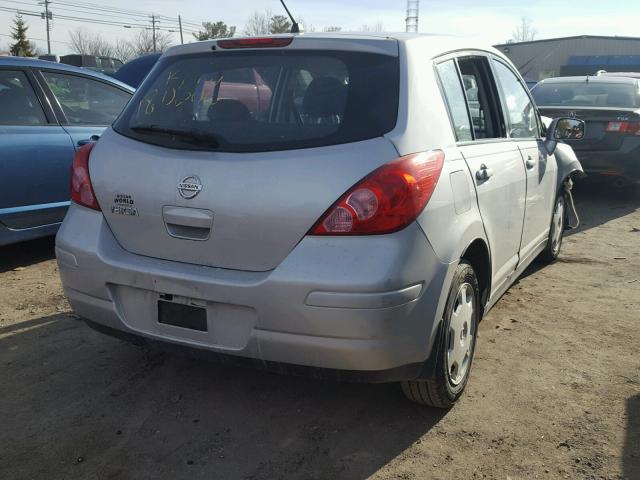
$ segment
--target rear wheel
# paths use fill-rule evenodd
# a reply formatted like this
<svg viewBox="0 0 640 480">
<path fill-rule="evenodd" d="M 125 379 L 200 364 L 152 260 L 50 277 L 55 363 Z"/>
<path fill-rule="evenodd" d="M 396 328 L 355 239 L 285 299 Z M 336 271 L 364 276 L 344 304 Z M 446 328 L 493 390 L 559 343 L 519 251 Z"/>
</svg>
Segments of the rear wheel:
<svg viewBox="0 0 640 480">
<path fill-rule="evenodd" d="M 439 408 L 450 408 L 462 394 L 468 380 L 474 355 L 479 317 L 479 290 L 476 275 L 470 264 L 463 260 L 458 266 L 453 278 L 438 340 L 436 346 L 434 375 L 428 379 L 405 381 L 400 384 L 404 393 L 412 401 Z"/>
<path fill-rule="evenodd" d="M 565 194 L 560 193 L 557 198 L 554 207 L 547 244 L 545 248 L 540 254 L 539 259 L 543 262 L 550 263 L 556 260 L 559 255 L 562 243 L 564 233 L 567 214 Z"/>
</svg>

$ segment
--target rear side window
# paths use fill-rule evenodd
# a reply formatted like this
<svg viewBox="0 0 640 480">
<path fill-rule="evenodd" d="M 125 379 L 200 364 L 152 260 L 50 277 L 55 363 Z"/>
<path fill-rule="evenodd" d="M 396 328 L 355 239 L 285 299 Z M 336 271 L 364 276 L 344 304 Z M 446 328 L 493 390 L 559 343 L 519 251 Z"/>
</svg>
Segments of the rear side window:
<svg viewBox="0 0 640 480">
<path fill-rule="evenodd" d="M 502 138 L 506 137 L 505 127 L 496 86 L 490 67 L 488 59 L 482 55 L 475 57 L 466 57 L 458 59 L 458 64 L 466 94 L 467 101 L 473 127 L 474 139 L 481 139 Z"/>
<path fill-rule="evenodd" d="M 16 71 L 0 70 L 0 125 L 37 125 L 46 124 L 47 120 L 35 93 L 30 85 L 26 76 L 22 71 Z"/>
<path fill-rule="evenodd" d="M 358 141 L 378 137 L 392 130 L 397 120 L 399 88 L 399 62 L 397 57 L 376 54 L 335 51 L 271 50 L 254 52 L 221 52 L 164 58 L 146 81 L 115 126 L 119 133 L 142 141 L 172 148 L 248 152 L 317 147 Z"/>
<path fill-rule="evenodd" d="M 536 103 L 541 106 L 593 107 L 628 108 L 640 108 L 640 92 L 637 83 L 609 83 L 597 81 L 588 82 L 582 81 L 580 82 L 544 82 L 537 85 L 532 91 Z"/>
<path fill-rule="evenodd" d="M 456 138 L 459 141 L 469 141 L 473 140 L 470 122 L 465 98 L 465 94 L 459 77 L 455 60 L 449 60 L 437 65 L 437 69 L 450 116 L 455 130 Z"/>
<path fill-rule="evenodd" d="M 513 72 L 505 65 L 498 61 L 493 61 L 495 70 L 507 115 L 509 137 L 514 138 L 537 138 L 539 135 L 539 130 L 536 110 L 525 88 Z"/>
<path fill-rule="evenodd" d="M 110 125 L 120 113 L 132 95 L 127 92 L 99 81 L 79 76 L 43 71 L 42 73 L 49 87 L 57 99 L 69 123 L 73 125 Z"/>
</svg>

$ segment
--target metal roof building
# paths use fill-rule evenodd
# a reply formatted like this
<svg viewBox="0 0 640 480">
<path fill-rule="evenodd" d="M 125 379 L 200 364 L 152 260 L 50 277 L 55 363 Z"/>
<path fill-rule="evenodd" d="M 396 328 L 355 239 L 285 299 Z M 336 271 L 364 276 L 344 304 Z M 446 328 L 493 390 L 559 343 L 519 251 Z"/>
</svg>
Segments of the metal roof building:
<svg viewBox="0 0 640 480">
<path fill-rule="evenodd" d="M 551 77 L 565 75 L 594 75 L 598 70 L 617 71 L 640 71 L 640 37 L 595 36 L 586 35 L 530 41 L 524 42 L 500 44 L 495 47 L 509 57 L 527 80 L 536 81 Z"/>
</svg>

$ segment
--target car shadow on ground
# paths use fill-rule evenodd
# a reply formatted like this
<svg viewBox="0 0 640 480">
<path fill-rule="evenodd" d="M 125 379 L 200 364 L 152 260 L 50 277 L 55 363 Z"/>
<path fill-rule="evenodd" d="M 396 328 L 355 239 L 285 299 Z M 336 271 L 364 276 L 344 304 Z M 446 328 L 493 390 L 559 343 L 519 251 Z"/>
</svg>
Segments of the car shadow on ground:
<svg viewBox="0 0 640 480">
<path fill-rule="evenodd" d="M 623 454 L 623 470 L 625 479 L 636 479 L 640 478 L 640 393 L 628 399 L 626 408 L 627 420 L 627 425 L 625 442 L 625 446 Z"/>
<path fill-rule="evenodd" d="M 16 268 L 29 266 L 43 261 L 55 258 L 54 245 L 54 237 L 48 237 L 42 239 L 34 240 L 0 247 L 0 273 L 12 270 Z"/>
<path fill-rule="evenodd" d="M 3 446 L 3 478 L 46 478 L 53 470 L 58 478 L 147 478 L 168 479 L 191 478 L 256 479 L 300 478 L 365 479 L 393 460 L 434 427 L 446 413 L 407 402 L 396 384 L 366 385 L 311 380 L 198 361 L 152 352 L 95 332 L 80 321 L 62 313 L 23 323 L 23 329 L 3 329 L 0 333 L 0 383 L 4 389 L 0 399 L 0 412 L 5 412 L 0 431 L 0 442 Z"/>
<path fill-rule="evenodd" d="M 631 213 L 640 208 L 640 186 L 623 188 L 617 187 L 610 181 L 591 179 L 577 180 L 573 192 L 575 206 L 580 219 L 580 225 L 575 229 L 568 230 L 565 235 L 570 236 L 602 225 L 610 221 Z M 640 225 L 635 226 L 640 230 Z"/>
</svg>

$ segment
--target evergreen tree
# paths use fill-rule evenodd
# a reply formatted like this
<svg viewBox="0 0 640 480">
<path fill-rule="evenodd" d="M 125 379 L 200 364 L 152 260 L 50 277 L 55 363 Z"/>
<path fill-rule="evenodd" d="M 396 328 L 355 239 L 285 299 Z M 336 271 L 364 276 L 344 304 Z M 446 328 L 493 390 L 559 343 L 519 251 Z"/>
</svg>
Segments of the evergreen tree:
<svg viewBox="0 0 640 480">
<path fill-rule="evenodd" d="M 28 28 L 25 23 L 21 15 L 18 13 L 14 19 L 14 25 L 12 28 L 11 36 L 16 42 L 10 46 L 10 53 L 15 56 L 32 57 L 36 56 L 33 45 L 28 41 L 26 36 Z"/>
<path fill-rule="evenodd" d="M 283 33 L 289 33 L 291 29 L 292 25 L 288 18 L 282 15 L 275 15 L 271 17 L 269 23 L 269 27 L 270 33 L 274 34 Z"/>
<path fill-rule="evenodd" d="M 222 21 L 218 21 L 216 22 L 203 22 L 202 25 L 205 31 L 200 31 L 197 33 L 193 33 L 193 35 L 196 39 L 200 41 L 218 38 L 233 37 L 237 28 L 233 26 L 229 27 Z"/>
</svg>

